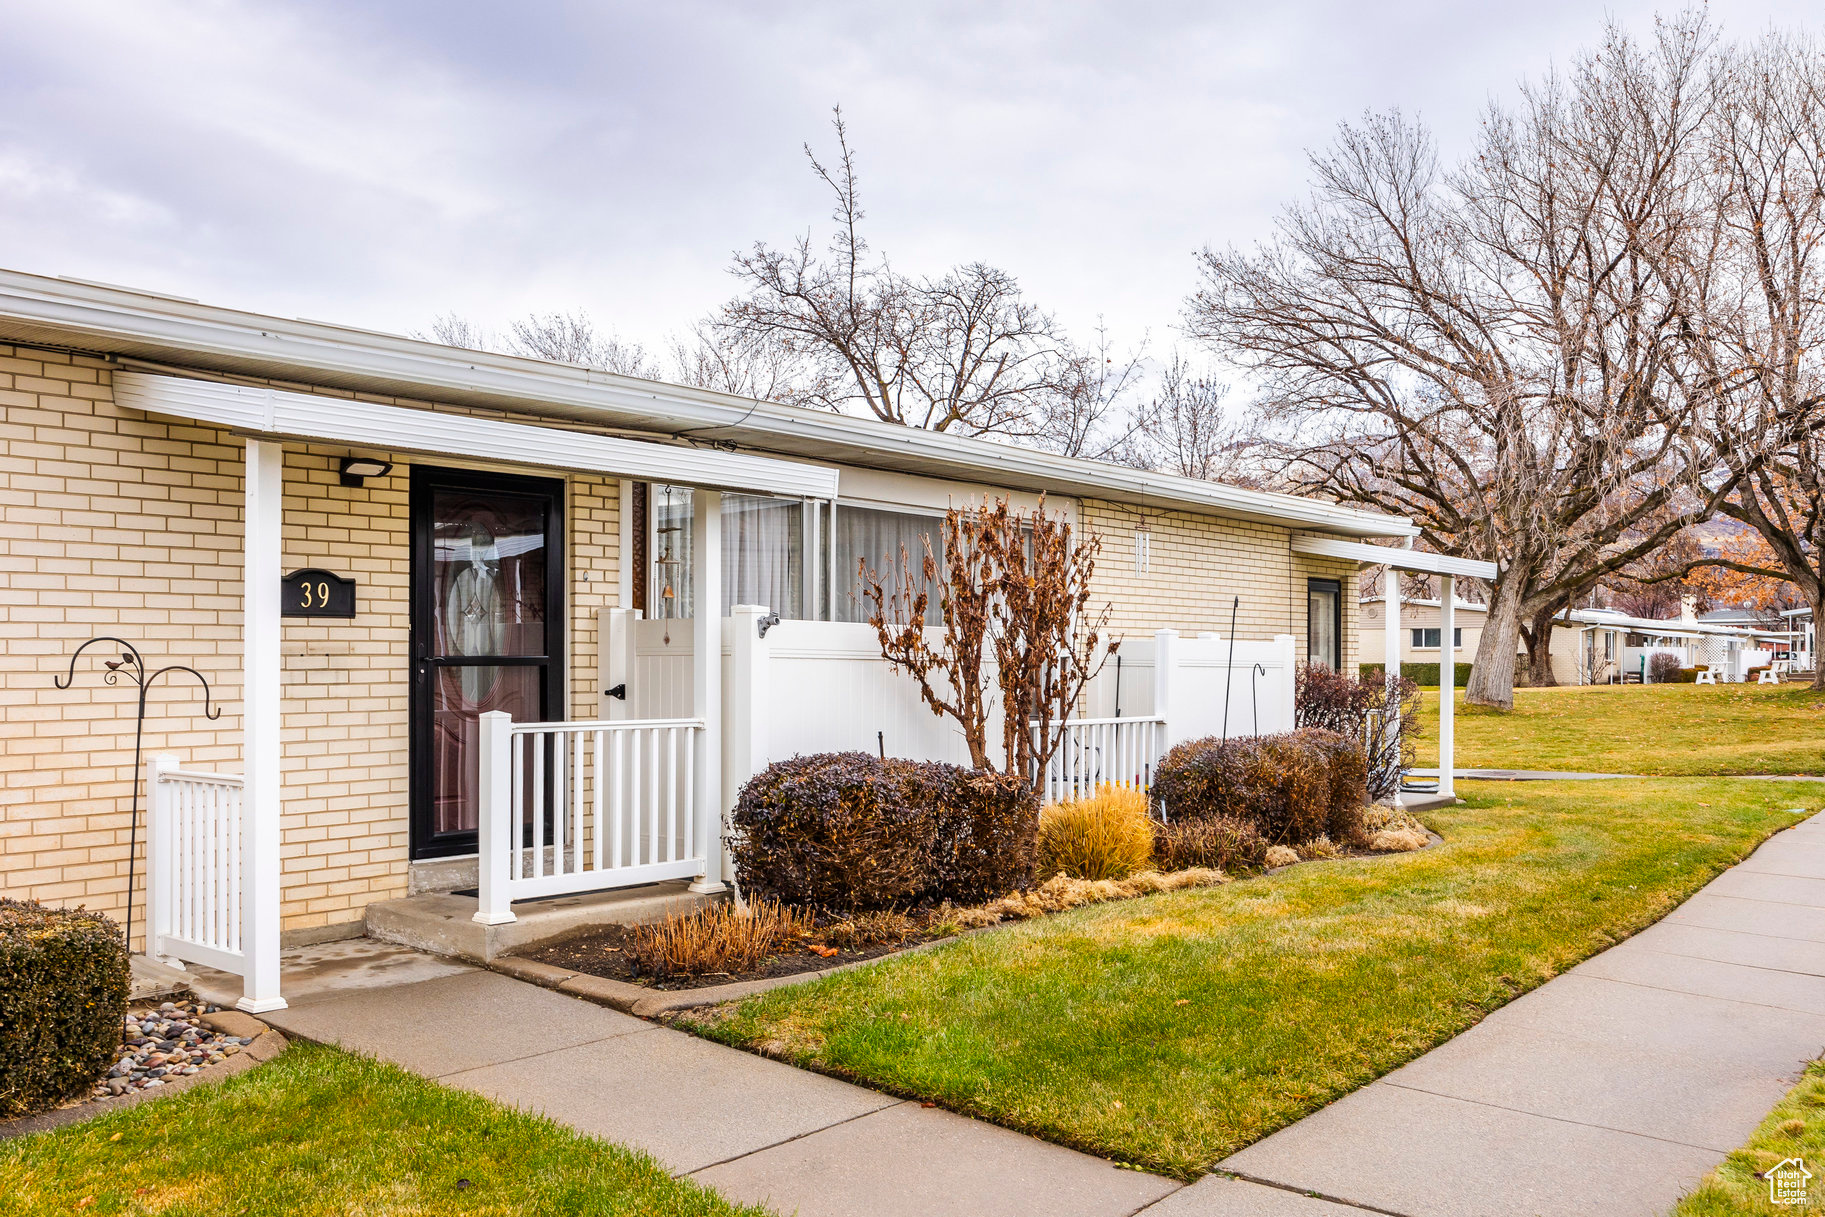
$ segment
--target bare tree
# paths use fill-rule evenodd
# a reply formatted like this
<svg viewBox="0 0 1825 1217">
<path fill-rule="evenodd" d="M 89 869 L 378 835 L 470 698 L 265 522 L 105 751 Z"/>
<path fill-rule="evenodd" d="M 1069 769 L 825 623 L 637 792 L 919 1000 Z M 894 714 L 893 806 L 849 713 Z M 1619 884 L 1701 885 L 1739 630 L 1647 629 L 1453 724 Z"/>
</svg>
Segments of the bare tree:
<svg viewBox="0 0 1825 1217">
<path fill-rule="evenodd" d="M 1103 320 L 1099 317 L 1095 342 L 1088 350 L 1068 350 L 1061 378 L 1054 392 L 1037 397 L 1031 439 L 1039 446 L 1068 456 L 1138 465 L 1147 463 L 1142 437 L 1151 414 L 1151 404 L 1143 399 L 1147 340 L 1128 352 L 1118 352 Z"/>
<path fill-rule="evenodd" d="M 506 346 L 510 352 L 553 361 L 580 365 L 624 375 L 652 379 L 658 378 L 659 371 L 641 344 L 620 339 L 611 332 L 599 330 L 586 311 L 580 309 L 569 313 L 532 314 L 512 322 Z"/>
<path fill-rule="evenodd" d="M 1825 620 L 1825 389 L 1825 133 L 1825 49 L 1811 36 L 1773 33 L 1747 46 L 1727 48 L 1718 57 L 1702 153 L 1704 204 L 1714 223 L 1668 250 L 1662 266 L 1680 304 L 1691 383 L 1710 403 L 1706 425 L 1721 438 L 1717 476 L 1736 490 L 1720 504 L 1723 514 L 1755 530 L 1763 545 L 1712 554 L 1687 565 L 1785 581 Z M 1815 688 L 1825 688 L 1825 664 L 1815 674 Z"/>
<path fill-rule="evenodd" d="M 748 335 L 726 332 L 709 321 L 696 323 L 684 336 L 672 339 L 671 354 L 675 377 L 679 383 L 755 399 L 793 404 L 804 404 L 809 376 L 802 361 L 788 346 L 769 335 Z"/>
<path fill-rule="evenodd" d="M 858 568 L 883 657 L 917 681 L 923 699 L 934 715 L 953 717 L 959 724 L 974 767 L 993 770 L 988 738 L 997 703 L 1001 712 L 1003 771 L 1035 783 L 1064 741 L 1066 724 L 1083 691 L 1120 645 L 1108 637 L 1109 604 L 1092 610 L 1090 589 L 1101 539 L 1077 540 L 1068 521 L 1047 513 L 1043 501 L 1032 514 L 1010 508 L 1006 499 L 985 500 L 978 506 L 952 507 L 944 517 L 942 570 L 927 537 L 924 554 L 916 561 L 902 551 L 898 570 L 887 572 L 888 584 L 863 561 Z M 925 625 L 932 595 L 939 596 L 944 631 L 935 642 Z"/>
<path fill-rule="evenodd" d="M 414 331 L 413 337 L 435 342 L 448 346 L 477 351 L 487 351 L 500 349 L 492 335 L 482 327 L 452 311 L 435 317 L 427 331 Z"/>
<path fill-rule="evenodd" d="M 1441 171 L 1428 134 L 1394 114 L 1343 127 L 1334 148 L 1313 158 L 1313 197 L 1283 213 L 1278 240 L 1253 254 L 1205 251 L 1204 284 L 1187 311 L 1190 331 L 1257 376 L 1264 419 L 1295 437 L 1281 475 L 1304 489 L 1413 516 L 1429 549 L 1490 559 L 1499 569 L 1467 697 L 1477 703 L 1510 707 L 1518 646 L 1525 639 L 1535 679 L 1550 680 L 1551 617 L 1606 574 L 1639 559 L 1715 508 L 1731 479 L 1700 476 L 1714 469 L 1690 393 L 1671 368 L 1676 321 L 1646 250 L 1666 247 L 1694 218 L 1687 205 L 1693 145 L 1706 108 L 1698 70 L 1710 38 L 1701 18 L 1665 24 L 1646 48 L 1612 28 L 1600 52 L 1581 57 L 1571 74 L 1526 88 L 1513 112 L 1491 107 L 1474 153 L 1452 172 Z"/>
<path fill-rule="evenodd" d="M 814 250 L 809 234 L 782 250 L 760 243 L 735 258 L 732 270 L 746 291 L 723 307 L 714 324 L 734 343 L 776 341 L 804 359 L 812 374 L 803 391 L 807 401 L 835 410 L 859 408 L 884 421 L 963 434 L 1034 435 L 1040 406 L 1067 385 L 1073 372 L 1071 353 L 1052 316 L 1025 298 L 1011 274 L 978 262 L 959 265 L 937 277 L 907 277 L 872 252 L 864 239 L 854 158 L 840 110 L 834 120 L 839 154 L 828 167 L 806 145 L 805 152 L 815 174 L 833 192 L 835 231 L 825 251 Z"/>
<path fill-rule="evenodd" d="M 625 375 L 655 380 L 660 372 L 641 344 L 620 339 L 611 332 L 599 331 L 587 312 L 580 309 L 570 313 L 531 314 L 510 324 L 506 338 L 452 311 L 435 317 L 427 332 L 417 332 L 412 336 L 459 348 L 503 353 L 579 365 Z"/>
<path fill-rule="evenodd" d="M 1137 445 L 1142 455 L 1140 463 L 1185 477 L 1252 485 L 1260 479 L 1244 462 L 1253 445 L 1253 434 L 1225 409 L 1230 387 L 1207 373 L 1197 373 L 1176 349 L 1169 363 L 1161 371 L 1155 395 L 1142 411 Z"/>
</svg>

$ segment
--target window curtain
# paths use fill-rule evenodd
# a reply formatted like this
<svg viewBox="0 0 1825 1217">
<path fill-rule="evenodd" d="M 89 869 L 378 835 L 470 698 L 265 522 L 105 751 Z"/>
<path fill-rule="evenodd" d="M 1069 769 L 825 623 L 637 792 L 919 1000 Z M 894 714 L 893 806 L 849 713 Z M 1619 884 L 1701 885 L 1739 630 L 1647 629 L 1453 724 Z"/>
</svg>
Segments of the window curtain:
<svg viewBox="0 0 1825 1217">
<path fill-rule="evenodd" d="M 760 604 L 788 619 L 802 618 L 804 610 L 803 503 L 797 500 L 725 493 L 722 504 L 722 615 L 727 615 L 734 604 Z M 692 540 L 693 496 L 689 489 L 659 486 L 654 488 L 653 511 L 656 533 L 652 549 L 654 563 L 650 583 L 648 616 L 692 617 L 695 611 Z M 668 585 L 674 592 L 668 612 L 665 591 Z M 667 566 L 668 553 L 678 564 Z"/>
<path fill-rule="evenodd" d="M 832 619 L 857 623 L 868 619 L 869 605 L 863 597 L 859 566 L 864 560 L 885 588 L 895 587 L 903 551 L 916 576 L 922 567 L 927 537 L 941 573 L 944 565 L 943 534 L 940 517 L 858 507 L 838 503 L 833 528 L 831 594 Z M 942 625 L 941 584 L 933 587 L 926 617 L 926 625 Z"/>
<path fill-rule="evenodd" d="M 727 615 L 735 603 L 764 605 L 787 620 L 803 618 L 803 502 L 756 496 L 725 494 L 722 507 L 722 549 L 723 615 Z"/>
</svg>

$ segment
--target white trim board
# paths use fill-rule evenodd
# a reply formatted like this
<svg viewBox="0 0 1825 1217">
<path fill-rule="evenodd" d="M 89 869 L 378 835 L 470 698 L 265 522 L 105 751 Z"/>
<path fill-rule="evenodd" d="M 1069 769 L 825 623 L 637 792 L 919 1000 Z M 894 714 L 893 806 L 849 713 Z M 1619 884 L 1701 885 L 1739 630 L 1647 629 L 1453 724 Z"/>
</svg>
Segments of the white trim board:
<svg viewBox="0 0 1825 1217">
<path fill-rule="evenodd" d="M 1497 573 L 1496 565 L 1490 562 L 1454 557 L 1410 549 L 1381 546 L 1310 534 L 1293 534 L 1290 546 L 1295 553 L 1357 561 L 1359 564 L 1389 566 L 1400 570 L 1494 580 Z"/>
<path fill-rule="evenodd" d="M 446 414 L 258 386 L 247 386 L 123 370 L 113 377 L 115 399 L 119 406 L 218 425 L 243 435 L 278 437 L 382 450 L 481 459 L 542 468 L 595 473 L 721 489 L 828 499 L 837 496 L 837 469 L 748 454 L 659 444 L 458 414 Z"/>
</svg>

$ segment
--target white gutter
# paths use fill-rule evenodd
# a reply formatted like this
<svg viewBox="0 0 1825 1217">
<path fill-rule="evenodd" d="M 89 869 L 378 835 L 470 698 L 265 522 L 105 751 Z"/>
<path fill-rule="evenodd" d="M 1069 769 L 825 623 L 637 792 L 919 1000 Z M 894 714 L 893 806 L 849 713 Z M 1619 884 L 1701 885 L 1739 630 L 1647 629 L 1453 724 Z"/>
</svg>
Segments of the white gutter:
<svg viewBox="0 0 1825 1217">
<path fill-rule="evenodd" d="M 483 459 L 542 468 L 599 473 L 713 488 L 826 499 L 837 496 L 838 475 L 836 469 L 751 455 L 656 444 L 484 418 L 360 402 L 328 396 L 122 371 L 114 376 L 115 401 L 128 408 L 223 426 L 239 434 L 316 441 L 370 449 Z"/>
<path fill-rule="evenodd" d="M 1046 453 L 1020 447 L 618 375 L 578 366 L 447 347 L 436 343 L 312 321 L 284 319 L 202 305 L 177 297 L 0 270 L 0 339 L 34 342 L 249 375 L 265 375 L 379 394 L 549 412 L 598 425 L 643 427 L 659 434 L 694 431 L 771 452 L 811 446 L 814 459 L 900 468 L 1021 489 L 1234 516 L 1358 537 L 1412 537 L 1419 529 L 1406 519 L 1295 496 L 1270 493 Z"/>
</svg>

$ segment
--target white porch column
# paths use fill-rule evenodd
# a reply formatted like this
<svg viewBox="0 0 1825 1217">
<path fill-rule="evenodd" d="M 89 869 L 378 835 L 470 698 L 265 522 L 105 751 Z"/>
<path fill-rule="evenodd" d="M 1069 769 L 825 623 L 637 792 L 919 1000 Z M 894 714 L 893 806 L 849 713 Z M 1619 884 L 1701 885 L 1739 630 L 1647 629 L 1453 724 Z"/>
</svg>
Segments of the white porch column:
<svg viewBox="0 0 1825 1217">
<path fill-rule="evenodd" d="M 511 909 L 510 879 L 520 868 L 520 845 L 513 815 L 512 748 L 512 717 L 504 711 L 489 711 L 479 715 L 478 782 L 478 898 L 472 921 L 484 925 L 508 924 L 518 919 Z"/>
<path fill-rule="evenodd" d="M 1395 697 L 1401 672 L 1400 571 L 1391 565 L 1386 567 L 1384 579 L 1384 676 L 1389 698 Z M 1391 804 L 1397 807 L 1404 805 L 1398 783 L 1391 797 Z M 1397 730 L 1399 725 L 1397 716 L 1392 724 Z"/>
<path fill-rule="evenodd" d="M 722 880 L 723 791 L 721 774 L 724 727 L 722 708 L 722 619 L 720 491 L 694 490 L 691 529 L 694 584 L 694 613 L 693 716 L 705 722 L 706 735 L 696 753 L 694 784 L 699 855 L 705 859 L 705 871 L 689 886 L 693 892 L 710 893 L 726 890 Z"/>
<path fill-rule="evenodd" d="M 244 993 L 236 1007 L 254 1013 L 281 1009 L 279 937 L 281 866 L 281 660 L 280 655 L 282 554 L 281 549 L 282 447 L 275 441 L 247 439 L 245 457 L 243 628 L 244 831 L 242 884 L 243 946 L 245 957 Z"/>
<path fill-rule="evenodd" d="M 1439 746 L 1439 778 L 1438 791 L 1441 796 L 1454 797 L 1455 653 L 1454 640 L 1454 576 L 1440 575 L 1441 616 L 1441 655 L 1448 657 L 1441 662 L 1440 673 Z"/>
<path fill-rule="evenodd" d="M 1162 629 L 1155 632 L 1153 683 L 1155 715 L 1162 719 L 1160 746 L 1162 753 L 1190 736 L 1188 718 L 1174 702 L 1181 696 L 1176 670 L 1178 661 L 1177 648 L 1179 633 L 1174 629 Z"/>
</svg>

